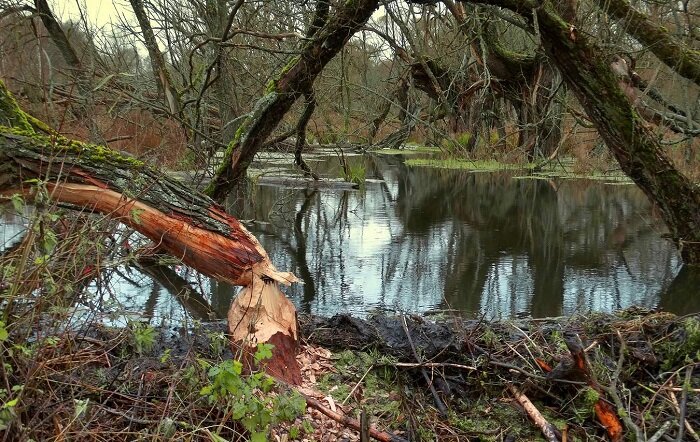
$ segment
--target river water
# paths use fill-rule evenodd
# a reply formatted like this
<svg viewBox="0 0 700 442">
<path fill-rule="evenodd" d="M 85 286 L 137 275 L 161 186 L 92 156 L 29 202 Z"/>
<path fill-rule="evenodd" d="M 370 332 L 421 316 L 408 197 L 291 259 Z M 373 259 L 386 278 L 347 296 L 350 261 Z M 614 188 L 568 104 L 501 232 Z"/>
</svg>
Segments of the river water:
<svg viewBox="0 0 700 442">
<path fill-rule="evenodd" d="M 295 188 L 266 184 L 268 176 L 277 174 L 290 160 L 272 156 L 257 165 L 268 171 L 247 200 L 230 208 L 256 235 L 278 268 L 292 271 L 305 283 L 285 290 L 300 311 L 324 315 L 345 312 L 363 316 L 375 311 L 432 312 L 451 310 L 472 316 L 484 315 L 490 319 L 523 316 L 543 317 L 594 311 L 608 312 L 632 306 L 657 307 L 681 314 L 699 311 L 700 272 L 683 267 L 675 248 L 663 238 L 664 226 L 644 195 L 634 186 L 587 180 L 522 178 L 513 173 L 485 173 L 406 166 L 401 155 L 348 156 L 350 164 L 364 164 L 368 181 L 358 190 Z M 110 293 L 114 293 L 123 308 L 155 318 L 179 319 L 188 315 L 201 319 L 223 317 L 236 290 L 179 266 L 169 275 L 152 275 L 127 268 L 128 281 L 113 274 Z M 327 177 L 341 174 L 338 157 L 309 157 L 310 165 Z M 19 229 L 8 217 L 0 227 L 0 239 L 11 237 Z M 187 299 L 172 294 L 184 290 L 177 277 L 190 282 Z"/>
</svg>

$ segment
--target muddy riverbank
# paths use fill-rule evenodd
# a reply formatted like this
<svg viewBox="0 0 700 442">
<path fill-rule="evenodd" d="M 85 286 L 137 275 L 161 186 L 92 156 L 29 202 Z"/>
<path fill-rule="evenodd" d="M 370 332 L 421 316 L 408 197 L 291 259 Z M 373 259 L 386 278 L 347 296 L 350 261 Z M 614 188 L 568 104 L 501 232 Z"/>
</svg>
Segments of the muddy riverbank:
<svg viewBox="0 0 700 442">
<path fill-rule="evenodd" d="M 321 414 L 316 407 L 303 407 L 304 396 L 339 414 L 357 418 L 363 411 L 375 429 L 409 440 L 532 440 L 542 437 L 542 430 L 534 420 L 531 404 L 560 440 L 605 440 L 617 437 L 615 431 L 649 437 L 659 431 L 675 439 L 682 426 L 685 440 L 695 440 L 700 423 L 700 319 L 696 316 L 680 317 L 636 309 L 614 314 L 493 322 L 452 317 L 378 316 L 362 319 L 341 315 L 329 318 L 305 316 L 300 318 L 302 334 L 299 358 L 305 383 L 298 391 L 267 382 L 263 374 L 241 375 L 228 348 L 224 323 L 194 324 L 189 328 L 154 329 L 144 325 L 124 329 L 90 326 L 78 331 L 48 334 L 32 343 L 16 342 L 14 332 L 3 342 L 3 383 L 9 387 L 1 414 L 5 440 L 91 440 L 95 437 L 112 440 L 246 440 L 254 433 L 264 433 L 268 440 L 359 440 L 359 432 Z"/>
</svg>

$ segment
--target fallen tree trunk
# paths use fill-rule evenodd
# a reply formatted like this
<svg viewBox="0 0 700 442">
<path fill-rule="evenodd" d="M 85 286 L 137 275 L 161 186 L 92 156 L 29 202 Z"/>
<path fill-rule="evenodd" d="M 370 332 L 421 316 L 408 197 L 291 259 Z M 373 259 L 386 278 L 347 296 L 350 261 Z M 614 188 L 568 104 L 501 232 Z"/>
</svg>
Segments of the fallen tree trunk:
<svg viewBox="0 0 700 442">
<path fill-rule="evenodd" d="M 273 359 L 268 362 L 269 371 L 291 383 L 297 383 L 300 379 L 295 350 L 297 333 L 294 307 L 278 288 L 277 283 L 289 284 L 296 281 L 295 275 L 277 270 L 258 241 L 240 222 L 209 198 L 162 174 L 133 158 L 122 155 L 105 147 L 81 143 L 60 137 L 47 137 L 35 134 L 25 127 L 19 130 L 0 126 L 0 198 L 18 194 L 32 199 L 36 194 L 37 186 L 44 186 L 51 200 L 106 215 L 127 225 L 152 240 L 157 251 L 169 254 L 201 272 L 232 284 L 247 287 L 242 296 L 246 302 L 234 302 L 230 316 L 237 318 L 229 327 L 234 343 L 245 350 L 262 342 L 272 342 L 279 348 L 273 351 Z"/>
<path fill-rule="evenodd" d="M 0 191 L 5 196 L 16 192 L 30 197 L 35 187 L 26 181 L 37 179 L 45 182 L 52 198 L 57 201 L 91 209 L 110 216 L 133 228 L 155 242 L 158 249 L 181 259 L 185 263 L 204 273 L 236 285 L 246 286 L 255 278 L 267 277 L 284 283 L 292 277 L 275 270 L 265 252 L 255 238 L 237 220 L 208 198 L 150 168 L 146 164 L 103 147 L 80 143 L 63 138 L 51 138 L 5 128 L 0 131 Z"/>
</svg>

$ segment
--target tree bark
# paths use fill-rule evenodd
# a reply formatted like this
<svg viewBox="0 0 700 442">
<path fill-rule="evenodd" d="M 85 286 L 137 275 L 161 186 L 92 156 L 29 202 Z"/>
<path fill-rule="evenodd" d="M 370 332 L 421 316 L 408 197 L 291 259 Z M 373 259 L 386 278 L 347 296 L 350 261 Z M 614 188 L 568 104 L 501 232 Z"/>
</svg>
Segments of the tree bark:
<svg viewBox="0 0 700 442">
<path fill-rule="evenodd" d="M 54 16 L 46 0 L 35 0 L 35 7 L 43 24 L 52 40 L 71 69 L 75 71 L 74 74 L 81 80 L 78 84 L 79 91 L 83 94 L 85 87 L 87 87 L 84 75 L 82 63 L 75 50 L 70 43 L 61 26 Z"/>
<path fill-rule="evenodd" d="M 539 157 L 548 157 L 556 148 L 561 140 L 561 106 L 557 106 L 554 99 L 559 90 L 558 74 L 541 52 L 533 54 L 519 54 L 505 48 L 502 44 L 493 25 L 487 24 L 484 39 L 489 49 L 486 59 L 486 64 L 493 75 L 499 78 L 497 84 L 506 99 L 512 104 L 516 111 L 520 128 L 518 146 L 526 152 L 529 162 Z"/>
<path fill-rule="evenodd" d="M 59 137 L 47 137 L 4 127 L 0 131 L 0 197 L 19 193 L 31 199 L 34 190 L 27 180 L 39 180 L 45 184 L 52 200 L 109 216 L 136 230 L 153 241 L 157 251 L 169 254 L 201 272 L 232 284 L 247 287 L 232 307 L 229 317 L 236 318 L 229 325 L 234 343 L 248 351 L 251 343 L 272 342 L 277 348 L 268 364 L 269 371 L 295 384 L 300 381 L 299 368 L 295 360 L 296 334 L 295 308 L 278 288 L 277 283 L 289 284 L 296 281 L 295 275 L 277 270 L 258 241 L 240 222 L 209 198 L 154 170 L 141 162 L 103 147 L 85 144 Z"/>
<path fill-rule="evenodd" d="M 257 102 L 253 111 L 243 124 L 227 148 L 223 161 L 205 192 L 217 201 L 223 201 L 240 180 L 244 179 L 248 167 L 259 149 L 297 99 L 310 89 L 315 79 L 327 64 L 343 47 L 352 35 L 364 25 L 378 5 L 378 0 L 360 0 L 340 3 L 333 16 L 329 18 L 325 25 L 314 33 L 314 38 L 304 45 L 299 56 L 293 58 L 268 85 L 266 94 Z"/>
<path fill-rule="evenodd" d="M 93 92 L 91 81 L 85 68 L 75 49 L 70 42 L 63 29 L 53 14 L 46 0 L 35 0 L 35 6 L 42 23 L 48 32 L 51 39 L 58 49 L 68 66 L 70 70 L 80 96 L 77 104 L 72 106 L 72 108 L 77 117 L 84 120 L 89 125 L 91 140 L 97 142 L 104 142 L 103 136 L 98 126 L 93 117 L 93 102 L 92 98 Z"/>
<path fill-rule="evenodd" d="M 292 384 L 301 383 L 300 369 L 296 360 L 297 326 L 295 307 L 278 288 L 278 283 L 289 284 L 298 281 L 294 274 L 277 270 L 258 241 L 241 223 L 208 197 L 157 171 L 140 161 L 104 147 L 72 141 L 55 134 L 48 136 L 36 134 L 10 94 L 0 80 L 0 100 L 2 120 L 16 127 L 0 126 L 0 198 L 18 194 L 31 198 L 37 194 L 35 185 L 44 185 L 51 200 L 106 215 L 134 229 L 153 241 L 155 250 L 172 255 L 191 267 L 216 279 L 245 287 L 229 311 L 229 328 L 233 345 L 250 361 L 258 343 L 271 342 L 274 346 L 272 359 L 266 362 L 266 371 Z"/>
<path fill-rule="evenodd" d="M 32 127 L 29 122 L 27 116 L 18 106 L 14 98 L 7 89 L 4 83 L 0 80 L 0 126 L 16 127 L 18 129 L 33 132 Z"/>
<path fill-rule="evenodd" d="M 666 28 L 654 22 L 646 15 L 636 10 L 625 0 L 595 0 L 599 7 L 610 16 L 620 22 L 622 28 L 641 43 L 667 66 L 680 75 L 691 80 L 700 86 L 700 53 L 696 50 L 675 38 Z"/>
<path fill-rule="evenodd" d="M 302 155 L 304 147 L 306 146 L 306 129 L 316 107 L 316 100 L 313 90 L 305 94 L 305 107 L 301 117 L 299 119 L 295 128 L 296 132 L 295 153 L 294 151 L 295 158 L 294 162 L 303 172 L 305 176 L 310 177 L 317 181 L 321 178 L 310 168 L 310 167 L 304 160 Z"/>
<path fill-rule="evenodd" d="M 140 27 L 143 35 L 145 45 L 148 51 L 152 69 L 158 87 L 159 95 L 163 96 L 171 114 L 178 115 L 181 109 L 177 92 L 174 87 L 171 77 L 167 69 L 164 57 L 159 48 L 154 33 L 147 15 L 144 8 L 143 0 L 130 0 L 131 5 Z"/>
<path fill-rule="evenodd" d="M 222 208 L 205 196 L 198 195 L 186 186 L 155 171 L 139 161 L 122 155 L 103 147 L 84 144 L 59 137 L 45 137 L 5 129 L 0 132 L 0 185 L 3 193 L 16 192 L 29 195 L 32 189 L 27 180 L 38 179 L 46 182 L 57 201 L 88 207 L 118 219 L 153 240 L 161 249 L 203 272 L 236 285 L 248 285 L 253 277 L 252 271 L 260 276 L 268 276 L 264 267 L 257 271 L 259 264 L 267 259 L 265 252 L 252 235 L 234 218 L 224 212 Z"/>
<path fill-rule="evenodd" d="M 685 263 L 692 265 L 700 265 L 700 189 L 676 168 L 665 153 L 663 147 L 637 112 L 620 87 L 619 81 L 611 67 L 611 60 L 606 60 L 599 56 L 605 52 L 584 35 L 577 33 L 575 27 L 561 18 L 550 1 L 546 1 L 541 5 L 529 0 L 491 0 L 483 3 L 506 7 L 532 20 L 532 13 L 536 10 L 539 30 L 546 53 L 561 72 L 570 89 L 572 90 L 625 173 L 632 179 L 659 208 L 670 231 L 670 236 L 680 251 Z"/>
</svg>

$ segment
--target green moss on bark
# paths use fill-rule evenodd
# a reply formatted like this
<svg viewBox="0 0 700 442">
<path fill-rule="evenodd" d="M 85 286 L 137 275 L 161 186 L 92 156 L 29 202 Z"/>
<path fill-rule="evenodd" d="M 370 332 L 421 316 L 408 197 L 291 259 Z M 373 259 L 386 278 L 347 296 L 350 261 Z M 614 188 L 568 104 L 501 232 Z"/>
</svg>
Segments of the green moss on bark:
<svg viewBox="0 0 700 442">
<path fill-rule="evenodd" d="M 45 151 L 45 155 L 68 155 L 79 157 L 86 162 L 108 163 L 133 168 L 146 167 L 145 163 L 137 159 L 104 146 L 72 140 L 59 135 L 48 135 L 37 134 L 28 123 L 27 127 L 15 127 L 0 126 L 0 133 L 22 136 L 31 138 L 33 143 L 44 147 L 51 146 L 54 151 Z"/>
<path fill-rule="evenodd" d="M 667 28 L 656 23 L 645 14 L 633 8 L 627 0 L 596 0 L 600 8 L 610 16 L 619 21 L 630 34 L 640 42 L 647 46 L 649 50 L 668 66 L 680 75 L 691 80 L 700 86 L 700 52 L 694 49 L 675 37 Z"/>
<path fill-rule="evenodd" d="M 291 70 L 300 61 L 301 57 L 297 55 L 291 58 L 283 68 L 276 74 L 274 78 L 269 81 L 266 86 L 265 94 L 269 94 L 271 93 L 278 92 L 277 85 L 281 78 Z"/>
<path fill-rule="evenodd" d="M 26 115 L 19 107 L 14 98 L 4 84 L 0 79 L 0 124 L 24 130 L 33 133 L 32 127 L 28 121 Z"/>
</svg>

